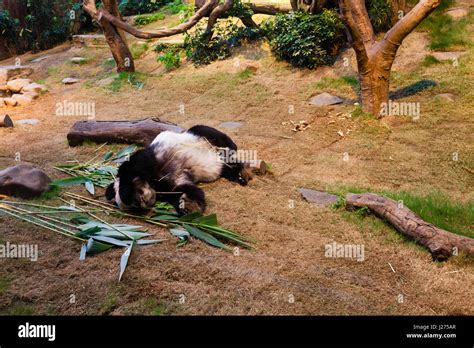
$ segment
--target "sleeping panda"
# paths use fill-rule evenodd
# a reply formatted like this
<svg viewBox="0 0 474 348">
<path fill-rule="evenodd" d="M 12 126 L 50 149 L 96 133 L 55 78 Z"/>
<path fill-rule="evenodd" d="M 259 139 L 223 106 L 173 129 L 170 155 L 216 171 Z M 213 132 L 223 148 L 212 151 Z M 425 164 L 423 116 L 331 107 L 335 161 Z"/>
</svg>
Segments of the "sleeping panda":
<svg viewBox="0 0 474 348">
<path fill-rule="evenodd" d="M 110 184 L 106 190 L 106 198 L 110 201 L 114 200 L 120 209 L 141 211 L 151 209 L 157 201 L 170 202 L 179 214 L 187 214 L 193 212 L 204 212 L 206 207 L 205 195 L 202 189 L 196 185 L 200 182 L 212 182 L 222 177 L 245 186 L 250 179 L 250 173 L 249 166 L 238 161 L 236 157 L 237 147 L 229 136 L 211 127 L 201 125 L 197 125 L 182 133 L 167 131 L 160 133 L 147 148 L 138 151 L 119 167 L 117 177 L 114 183 Z M 231 156 L 222 156 L 223 151 Z"/>
</svg>

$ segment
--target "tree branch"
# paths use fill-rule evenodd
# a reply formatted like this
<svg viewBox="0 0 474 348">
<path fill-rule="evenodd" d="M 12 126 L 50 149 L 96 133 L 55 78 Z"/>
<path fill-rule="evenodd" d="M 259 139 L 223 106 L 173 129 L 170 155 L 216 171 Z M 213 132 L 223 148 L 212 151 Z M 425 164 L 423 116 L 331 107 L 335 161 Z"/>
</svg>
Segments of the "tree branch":
<svg viewBox="0 0 474 348">
<path fill-rule="evenodd" d="M 105 19 L 116 27 L 121 29 L 138 38 L 146 39 L 167 37 L 182 33 L 193 27 L 201 19 L 208 14 L 211 9 L 217 4 L 217 0 L 209 0 L 191 17 L 185 22 L 178 25 L 178 26 L 168 29 L 161 30 L 156 32 L 148 32 L 142 31 L 114 16 L 104 9 L 97 10 L 95 3 L 95 0 L 84 0 L 83 4 L 84 8 L 91 16 L 93 18 L 99 22 L 101 19 Z"/>
<path fill-rule="evenodd" d="M 385 35 L 383 40 L 387 45 L 389 44 L 395 46 L 397 48 L 400 46 L 404 38 L 417 26 L 440 4 L 441 0 L 421 0 L 418 4 L 393 26 Z"/>
</svg>

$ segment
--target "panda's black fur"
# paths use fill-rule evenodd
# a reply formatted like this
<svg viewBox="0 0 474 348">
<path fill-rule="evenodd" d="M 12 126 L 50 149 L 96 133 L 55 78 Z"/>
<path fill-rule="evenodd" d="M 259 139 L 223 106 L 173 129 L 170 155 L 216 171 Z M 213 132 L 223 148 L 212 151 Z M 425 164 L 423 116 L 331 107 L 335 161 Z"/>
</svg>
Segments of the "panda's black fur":
<svg viewBox="0 0 474 348">
<path fill-rule="evenodd" d="M 222 158 L 217 154 L 216 149 L 225 149 L 236 152 L 238 148 L 229 136 L 211 127 L 198 125 L 191 128 L 184 133 L 162 132 L 155 139 L 150 146 L 138 151 L 130 157 L 129 161 L 124 162 L 119 168 L 116 182 L 110 185 L 106 191 L 106 198 L 111 201 L 115 199 L 118 206 L 123 209 L 140 210 L 151 208 L 157 200 L 169 202 L 179 213 L 184 214 L 195 211 L 204 212 L 206 206 L 205 195 L 202 189 L 197 186 L 197 182 L 211 182 L 221 177 L 246 185 L 249 179 L 248 170 L 244 164 L 237 161 L 233 158 Z"/>
</svg>

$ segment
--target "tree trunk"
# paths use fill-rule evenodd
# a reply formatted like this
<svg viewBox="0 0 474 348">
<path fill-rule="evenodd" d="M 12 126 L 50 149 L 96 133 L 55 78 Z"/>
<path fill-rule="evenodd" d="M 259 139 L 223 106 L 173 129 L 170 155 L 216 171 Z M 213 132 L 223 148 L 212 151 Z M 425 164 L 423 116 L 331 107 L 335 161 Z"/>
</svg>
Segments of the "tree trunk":
<svg viewBox="0 0 474 348">
<path fill-rule="evenodd" d="M 431 253 L 434 260 L 442 261 L 447 259 L 452 255 L 457 255 L 457 252 L 463 252 L 470 256 L 474 255 L 474 239 L 454 234 L 444 230 L 424 221 L 410 210 L 397 202 L 387 198 L 371 193 L 363 194 L 347 194 L 346 199 L 346 208 L 350 210 L 357 208 L 367 207 L 377 216 L 388 221 L 398 231 L 409 238 L 414 240 L 419 244 L 427 248 Z"/>
</svg>

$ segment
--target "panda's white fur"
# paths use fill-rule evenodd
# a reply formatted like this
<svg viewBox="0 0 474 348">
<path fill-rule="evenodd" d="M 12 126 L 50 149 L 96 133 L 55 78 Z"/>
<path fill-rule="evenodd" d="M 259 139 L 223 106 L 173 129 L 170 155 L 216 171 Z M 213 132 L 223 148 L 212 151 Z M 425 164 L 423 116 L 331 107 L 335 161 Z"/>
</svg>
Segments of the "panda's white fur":
<svg viewBox="0 0 474 348">
<path fill-rule="evenodd" d="M 217 180 L 221 174 L 222 168 L 225 164 L 219 156 L 215 148 L 205 139 L 190 133 L 178 133 L 166 131 L 159 134 L 150 145 L 154 148 L 154 152 L 157 159 L 172 159 L 173 162 L 180 164 L 180 167 L 191 172 L 195 180 L 199 182 L 211 182 Z M 181 184 L 180 178 L 177 178 L 177 185 Z"/>
</svg>

